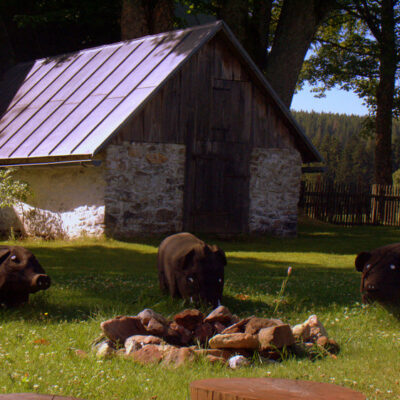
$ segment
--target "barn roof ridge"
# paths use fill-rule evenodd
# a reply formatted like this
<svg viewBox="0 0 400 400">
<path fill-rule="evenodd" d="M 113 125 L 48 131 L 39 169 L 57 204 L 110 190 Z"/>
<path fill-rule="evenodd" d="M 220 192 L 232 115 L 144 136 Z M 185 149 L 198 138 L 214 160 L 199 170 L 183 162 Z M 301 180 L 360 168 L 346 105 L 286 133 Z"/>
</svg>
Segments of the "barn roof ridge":
<svg viewBox="0 0 400 400">
<path fill-rule="evenodd" d="M 308 158 L 321 161 L 322 158 L 275 92 L 226 24 L 222 20 L 203 25 L 157 34 L 86 49 L 62 55 L 44 58 L 15 66 L 15 78 L 3 83 L 10 96 L 6 104 L 7 109 L 0 119 L 0 165 L 21 164 L 21 160 L 26 160 L 27 165 L 46 159 L 55 164 L 62 158 L 91 159 L 108 144 L 125 122 L 136 115 L 158 92 L 168 80 L 208 42 L 218 33 L 223 31 L 253 75 L 264 87 L 283 114 Z"/>
</svg>

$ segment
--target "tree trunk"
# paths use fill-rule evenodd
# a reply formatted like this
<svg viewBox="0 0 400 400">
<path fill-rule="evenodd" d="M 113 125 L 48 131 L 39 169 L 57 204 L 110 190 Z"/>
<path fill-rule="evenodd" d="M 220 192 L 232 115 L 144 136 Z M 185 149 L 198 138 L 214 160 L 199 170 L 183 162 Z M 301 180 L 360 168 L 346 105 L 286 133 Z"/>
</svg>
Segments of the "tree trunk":
<svg viewBox="0 0 400 400">
<path fill-rule="evenodd" d="M 272 6 L 273 0 L 259 0 L 255 1 L 251 10 L 248 0 L 222 0 L 217 12 L 218 19 L 224 20 L 257 65 L 261 70 L 265 69 L 266 63 L 270 25 Z"/>
<path fill-rule="evenodd" d="M 272 6 L 273 0 L 267 0 L 261 1 L 262 0 L 254 2 L 253 14 L 247 25 L 247 33 L 245 41 L 245 46 L 259 68 L 263 71 L 265 70 L 267 63 L 267 50 L 269 46 L 269 34 L 272 10 Z"/>
<path fill-rule="evenodd" d="M 8 33 L 7 28 L 3 21 L 2 17 L 0 15 L 0 75 L 9 68 L 15 63 L 15 56 L 10 39 Z"/>
<path fill-rule="evenodd" d="M 169 31 L 173 29 L 174 13 L 174 0 L 159 0 L 156 1 L 152 10 L 152 16 L 151 21 L 153 22 L 151 28 L 152 34 L 154 34 Z"/>
<path fill-rule="evenodd" d="M 381 37 L 378 41 L 380 46 L 380 55 L 379 82 L 376 95 L 377 102 L 376 117 L 375 164 L 375 182 L 379 184 L 388 185 L 392 185 L 392 159 L 391 152 L 392 120 L 393 100 L 395 84 L 396 64 L 395 25 L 394 16 L 394 4 L 393 0 L 383 0 L 381 11 Z"/>
<path fill-rule="evenodd" d="M 290 108 L 291 102 L 302 66 L 307 52 L 318 28 L 323 21 L 335 7 L 335 0 L 285 0 L 283 4 L 270 54 L 267 60 L 266 76 L 272 86 L 285 105 Z"/>
<path fill-rule="evenodd" d="M 121 39 L 126 40 L 167 31 L 172 30 L 173 28 L 174 12 L 174 0 L 122 0 L 121 19 Z"/>
<path fill-rule="evenodd" d="M 146 9 L 144 5 L 142 0 L 122 0 L 121 21 L 121 39 L 126 40 L 144 36 L 150 33 L 150 31 L 147 20 Z"/>
</svg>

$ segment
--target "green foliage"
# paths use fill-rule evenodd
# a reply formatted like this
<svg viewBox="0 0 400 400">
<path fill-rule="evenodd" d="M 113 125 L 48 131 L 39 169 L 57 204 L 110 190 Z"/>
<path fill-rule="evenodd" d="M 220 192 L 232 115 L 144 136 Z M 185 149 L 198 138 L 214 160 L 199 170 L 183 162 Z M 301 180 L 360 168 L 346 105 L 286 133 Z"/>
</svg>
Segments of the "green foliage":
<svg viewBox="0 0 400 400">
<path fill-rule="evenodd" d="M 322 177 L 337 183 L 356 184 L 373 184 L 374 154 L 373 150 L 374 142 L 372 138 L 361 134 L 366 118 L 352 115 L 352 116 L 328 113 L 321 113 L 293 112 L 293 114 L 308 136 L 324 158 L 326 170 Z M 393 135 L 394 139 L 393 150 L 393 169 L 400 168 L 400 125 L 397 121 L 393 126 Z"/>
<path fill-rule="evenodd" d="M 339 0 L 337 14 L 327 21 L 319 30 L 311 56 L 303 65 L 303 71 L 301 80 L 308 80 L 312 85 L 316 85 L 315 92 L 323 96 L 325 91 L 337 86 L 344 90 L 353 91 L 362 99 L 369 109 L 370 114 L 375 120 L 374 132 L 376 136 L 375 163 L 375 169 L 374 176 L 378 184 L 392 184 L 392 171 L 390 162 L 391 152 L 390 146 L 392 118 L 400 116 L 399 99 L 400 90 L 397 77 L 400 32 L 399 28 L 400 6 L 399 1 L 383 0 L 354 1 L 348 0 Z M 370 128 L 370 124 L 365 124 L 364 128 Z"/>
<path fill-rule="evenodd" d="M 15 171 L 9 168 L 7 169 L 0 169 L 0 208 L 11 206 L 15 204 L 19 201 L 26 201 L 28 196 L 31 192 L 28 184 L 24 182 L 14 179 L 13 175 Z"/>
<path fill-rule="evenodd" d="M 86 399 L 145 399 L 182 400 L 189 398 L 188 389 L 190 382 L 199 379 L 223 377 L 270 377 L 308 380 L 338 384 L 364 393 L 369 399 L 396 398 L 400 396 L 398 381 L 399 352 L 396 351 L 399 340 L 400 322 L 387 311 L 377 306 L 361 306 L 359 290 L 360 274 L 354 270 L 355 255 L 361 250 L 400 240 L 399 230 L 395 228 L 360 227 L 346 228 L 321 224 L 300 225 L 299 237 L 295 239 L 265 238 L 216 242 L 227 252 L 227 262 L 223 304 L 240 317 L 252 315 L 271 318 L 282 282 L 287 276 L 287 267 L 292 264 L 293 270 L 276 317 L 293 325 L 302 322 L 315 312 L 331 336 L 340 344 L 341 350 L 337 358 L 321 357 L 315 360 L 290 358 L 280 363 L 262 363 L 236 370 L 209 364 L 204 359 L 177 369 L 154 365 L 141 365 L 124 358 L 97 359 L 91 348 L 92 341 L 100 335 L 100 322 L 118 315 L 135 315 L 147 306 L 166 316 L 171 316 L 187 307 L 183 302 L 161 294 L 158 287 L 156 263 L 157 240 L 138 243 L 126 243 L 110 241 L 42 242 L 35 241 L 17 242 L 32 250 L 52 278 L 52 286 L 49 290 L 32 295 L 30 303 L 20 309 L 0 310 L 0 386 L 2 394 L 28 392 L 70 396 Z"/>
<path fill-rule="evenodd" d="M 396 170 L 393 174 L 393 185 L 395 185 L 400 186 L 400 169 Z"/>
<path fill-rule="evenodd" d="M 306 81 L 315 86 L 313 90 L 317 96 L 324 96 L 325 92 L 334 87 L 338 87 L 344 90 L 355 92 L 365 103 L 369 107 L 371 114 L 375 114 L 377 105 L 376 98 L 376 92 L 380 77 L 381 51 L 383 44 L 376 39 L 367 20 L 360 17 L 348 1 L 340 1 L 341 6 L 332 17 L 321 26 L 315 39 L 310 57 L 304 62 L 300 82 Z M 364 7 L 375 17 L 374 23 L 381 29 L 380 14 L 379 10 L 372 11 L 378 2 L 368 1 Z M 399 89 L 396 89 L 395 98 L 395 105 L 399 102 Z M 398 4 L 394 9 L 395 15 L 399 13 Z M 399 113 L 395 110 L 395 114 Z"/>
</svg>

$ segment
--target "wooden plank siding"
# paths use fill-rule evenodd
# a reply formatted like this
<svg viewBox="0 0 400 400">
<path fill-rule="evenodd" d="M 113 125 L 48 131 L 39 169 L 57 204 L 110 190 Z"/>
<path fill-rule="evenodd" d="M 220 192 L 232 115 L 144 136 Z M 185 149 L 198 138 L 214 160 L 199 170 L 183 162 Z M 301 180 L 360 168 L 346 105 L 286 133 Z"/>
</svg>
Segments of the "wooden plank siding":
<svg viewBox="0 0 400 400">
<path fill-rule="evenodd" d="M 251 147 L 274 148 L 282 148 L 295 147 L 295 142 L 276 107 L 268 97 L 251 79 L 245 68 L 229 49 L 226 41 L 222 36 L 218 35 L 208 43 L 159 90 L 157 94 L 138 114 L 122 127 L 112 142 L 116 144 L 126 141 L 133 142 L 146 142 L 186 144 L 189 135 L 206 138 L 210 136 L 210 116 L 216 115 L 219 111 L 215 106 L 216 100 L 212 93 L 220 94 L 228 80 L 238 87 L 232 91 L 238 91 L 235 95 L 238 100 L 237 107 L 236 122 L 241 131 L 237 133 L 242 139 L 231 137 L 227 140 L 234 142 L 243 142 L 243 135 L 247 137 L 246 141 Z M 247 108 L 243 109 L 244 102 L 243 91 L 248 92 L 244 95 L 250 97 L 251 101 L 246 103 Z M 187 125 L 195 119 L 195 130 L 187 131 Z M 237 89 L 241 86 L 242 90 Z"/>
<path fill-rule="evenodd" d="M 223 35 L 218 35 L 202 47 L 196 55 L 169 79 L 150 102 L 120 130 L 113 140 L 116 145 L 123 142 L 144 142 L 185 144 L 187 149 L 184 206 L 184 229 L 197 232 L 246 232 L 248 228 L 249 196 L 249 165 L 251 150 L 254 146 L 269 148 L 286 148 L 295 146 L 294 140 L 273 102 L 257 85 L 233 51 L 232 47 Z"/>
</svg>

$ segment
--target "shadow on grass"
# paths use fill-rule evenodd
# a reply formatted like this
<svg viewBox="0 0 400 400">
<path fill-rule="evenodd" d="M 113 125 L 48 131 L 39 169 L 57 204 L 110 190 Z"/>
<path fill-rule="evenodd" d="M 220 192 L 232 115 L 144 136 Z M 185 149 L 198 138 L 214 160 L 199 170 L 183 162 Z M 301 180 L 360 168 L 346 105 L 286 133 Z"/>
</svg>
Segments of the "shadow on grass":
<svg viewBox="0 0 400 400">
<path fill-rule="evenodd" d="M 191 306 L 161 294 L 158 285 L 156 262 L 157 247 L 162 237 L 153 237 L 126 243 L 111 241 L 98 242 L 44 243 L 27 242 L 26 246 L 32 250 L 52 279 L 53 285 L 48 291 L 32 295 L 30 304 L 17 310 L 0 310 L 0 318 L 11 319 L 25 318 L 40 321 L 47 317 L 57 320 L 80 320 L 120 314 L 135 315 L 147 306 L 167 315 Z M 268 253 L 285 252 L 340 254 L 355 254 L 361 250 L 373 248 L 392 242 L 400 241 L 400 231 L 394 228 L 378 227 L 360 227 L 346 228 L 323 224 L 318 226 L 306 225 L 301 226 L 298 238 L 284 239 L 269 237 L 244 237 L 224 240 L 211 236 L 201 237 L 209 243 L 217 243 L 227 252 L 249 252 L 248 257 L 244 253 L 237 257 L 230 254 L 226 270 L 225 303 L 235 314 L 247 314 L 262 310 L 266 315 L 272 311 L 288 266 L 287 261 L 269 260 Z M 282 311 L 318 310 L 335 306 L 345 306 L 360 301 L 359 287 L 360 277 L 352 268 L 333 268 L 322 265 L 315 255 L 303 263 L 289 262 L 295 270 L 289 281 L 281 307 Z M 262 261 L 252 254 L 260 252 L 267 254 Z"/>
<path fill-rule="evenodd" d="M 220 235 L 203 234 L 201 233 L 197 234 L 198 237 L 210 244 L 217 244 L 226 252 L 239 251 L 262 252 L 273 252 L 277 251 L 286 252 L 301 252 L 306 253 L 310 252 L 339 254 L 344 255 L 357 254 L 362 251 L 368 250 L 391 243 L 400 242 L 400 230 L 396 227 L 370 226 L 358 226 L 346 227 L 335 225 L 316 222 L 312 222 L 308 221 L 299 225 L 298 236 L 293 238 L 281 238 L 268 235 L 259 236 L 245 235 L 237 235 L 230 237 L 224 237 Z M 130 242 L 153 246 L 157 248 L 164 237 L 158 235 L 154 237 L 137 238 Z"/>
<path fill-rule="evenodd" d="M 172 299 L 160 292 L 158 284 L 155 249 L 133 249 L 97 245 L 59 247 L 45 246 L 32 249 L 52 279 L 52 286 L 49 290 L 32 295 L 30 303 L 20 309 L 0 311 L 0 318 L 16 320 L 21 318 L 39 322 L 48 319 L 56 321 L 77 321 L 123 315 L 135 315 L 145 308 L 151 308 L 165 315 L 170 315 L 192 306 L 181 301 Z M 258 314 L 271 315 L 283 280 L 286 276 L 287 261 L 259 260 L 253 256 L 240 258 L 231 256 L 226 271 L 224 304 L 234 313 L 241 315 Z M 359 289 L 359 276 L 353 269 L 339 268 L 331 268 L 318 264 L 291 263 L 294 272 L 288 283 L 285 295 L 285 300 L 279 308 L 283 311 L 305 311 L 311 309 L 317 311 L 336 305 L 341 306 L 349 305 L 360 300 Z"/>
</svg>

